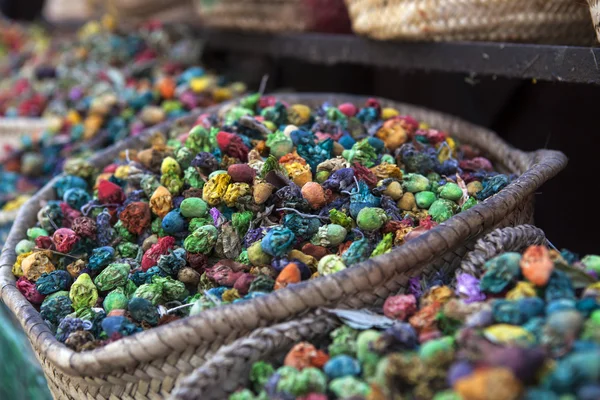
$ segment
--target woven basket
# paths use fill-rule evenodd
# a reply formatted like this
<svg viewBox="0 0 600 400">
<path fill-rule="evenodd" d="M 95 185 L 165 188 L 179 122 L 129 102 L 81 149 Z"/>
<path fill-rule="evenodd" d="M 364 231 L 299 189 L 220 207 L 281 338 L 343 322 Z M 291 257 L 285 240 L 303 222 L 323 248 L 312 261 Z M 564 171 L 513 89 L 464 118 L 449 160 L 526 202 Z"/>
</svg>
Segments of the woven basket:
<svg viewBox="0 0 600 400">
<path fill-rule="evenodd" d="M 382 40 L 388 39 L 438 41 L 470 40 L 477 41 L 511 41 L 541 43 L 574 44 L 591 44 L 593 37 L 588 10 L 582 2 L 577 0 L 345 0 L 351 17 L 353 29 L 356 33 Z"/>
<path fill-rule="evenodd" d="M 151 19 L 156 19 L 162 22 L 192 22 L 197 19 L 195 9 L 193 4 L 193 0 L 108 0 L 105 5 L 108 12 L 124 23 L 141 22 Z"/>
<path fill-rule="evenodd" d="M 593 23 L 596 33 L 598 41 L 600 41 L 600 0 L 588 0 L 589 5 Z"/>
<path fill-rule="evenodd" d="M 216 28 L 235 29 L 251 31 L 272 32 L 293 32 L 308 31 L 338 33 L 347 33 L 351 32 L 350 20 L 343 0 L 195 0 L 198 12 L 201 18 L 203 25 Z"/>
<path fill-rule="evenodd" d="M 382 106 L 396 107 L 402 114 L 408 114 L 449 132 L 462 141 L 484 149 L 497 166 L 522 174 L 513 183 L 483 203 L 460 214 L 391 252 L 336 274 L 292 286 L 253 300 L 207 310 L 199 315 L 180 320 L 125 338 L 89 352 L 75 353 L 56 340 L 36 310 L 17 290 L 11 268 L 16 258 L 14 247 L 26 234 L 26 229 L 35 223 L 41 200 L 55 198 L 52 181 L 21 209 L 0 259 L 0 287 L 2 299 L 15 314 L 27 333 L 46 373 L 51 390 L 58 399 L 81 398 L 99 399 L 118 398 L 154 399 L 169 394 L 177 381 L 201 365 L 220 347 L 248 334 L 256 328 L 273 325 L 322 306 L 348 306 L 356 308 L 381 303 L 390 293 L 394 293 L 406 286 L 411 275 L 429 275 L 441 268 L 455 268 L 467 250 L 468 243 L 494 228 L 529 223 L 532 219 L 534 191 L 566 166 L 566 157 L 561 153 L 547 150 L 525 153 L 510 147 L 490 131 L 450 116 L 413 106 L 381 100 Z M 321 94 L 283 95 L 275 96 L 283 101 L 315 106 L 325 102 L 336 104 L 347 102 L 363 105 L 367 98 L 345 95 L 325 95 Z M 164 124 L 146 132 L 140 137 L 129 139 L 95 156 L 91 161 L 104 166 L 120 151 L 128 147 L 139 147 L 151 132 L 163 132 L 166 128 Z"/>
<path fill-rule="evenodd" d="M 341 325 L 340 321 L 334 316 L 322 310 L 318 310 L 300 319 L 256 330 L 246 338 L 242 338 L 221 349 L 202 366 L 181 381 L 173 391 L 170 400 L 193 400 L 197 399 L 208 400 L 226 399 L 229 395 L 241 388 L 247 387 L 252 364 L 260 360 L 281 364 L 284 357 L 294 345 L 301 341 L 318 342 L 327 339 L 331 331 Z M 523 225 L 516 227 L 511 227 L 495 230 L 478 241 L 473 252 L 468 254 L 460 267 L 463 271 L 480 275 L 481 268 L 486 261 L 506 251 L 520 251 L 533 244 L 544 244 L 546 239 L 543 231 L 531 225 Z"/>
</svg>

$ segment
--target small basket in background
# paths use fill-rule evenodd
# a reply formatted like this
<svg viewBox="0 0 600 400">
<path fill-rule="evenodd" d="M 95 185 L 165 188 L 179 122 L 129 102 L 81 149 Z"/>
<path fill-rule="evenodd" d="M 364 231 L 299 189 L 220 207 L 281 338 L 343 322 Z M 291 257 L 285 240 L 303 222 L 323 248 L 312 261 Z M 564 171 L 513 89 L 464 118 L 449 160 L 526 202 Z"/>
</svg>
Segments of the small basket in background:
<svg viewBox="0 0 600 400">
<path fill-rule="evenodd" d="M 589 5 L 590 7 L 590 11 L 595 30 L 597 35 L 598 41 L 600 41 L 600 0 L 588 0 Z"/>
<path fill-rule="evenodd" d="M 470 41 L 500 41 L 556 44 L 589 45 L 593 42 L 593 34 L 588 10 L 584 3 L 575 0 L 390 0 L 346 0 L 355 33 L 382 40 L 445 41 L 465 40 Z M 599 0 L 587 0 L 596 4 Z"/>
<path fill-rule="evenodd" d="M 197 0 L 196 5 L 203 25 L 216 28 L 234 29 L 249 31 L 276 32 L 302 32 L 345 33 L 351 32 L 350 22 L 346 8 L 343 0 Z"/>
</svg>

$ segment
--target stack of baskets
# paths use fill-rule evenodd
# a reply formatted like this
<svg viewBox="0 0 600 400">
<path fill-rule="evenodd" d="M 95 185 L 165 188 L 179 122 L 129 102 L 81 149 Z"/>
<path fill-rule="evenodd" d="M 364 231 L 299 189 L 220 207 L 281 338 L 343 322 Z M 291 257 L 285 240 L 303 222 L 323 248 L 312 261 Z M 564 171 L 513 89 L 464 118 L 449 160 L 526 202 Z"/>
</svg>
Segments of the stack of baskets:
<svg viewBox="0 0 600 400">
<path fill-rule="evenodd" d="M 490 131 L 450 116 L 417 107 L 381 99 L 382 107 L 393 107 L 403 114 L 408 114 L 451 133 L 462 142 L 478 147 L 503 171 L 521 175 L 511 184 L 484 202 L 454 217 L 390 253 L 369 260 L 342 272 L 288 287 L 266 296 L 243 302 L 207 310 L 196 316 L 187 318 L 122 339 L 92 351 L 76 353 L 58 342 L 37 311 L 17 290 L 11 270 L 16 258 L 15 245 L 26 236 L 26 229 L 35 224 L 37 213 L 43 200 L 54 200 L 55 193 L 50 182 L 21 209 L 0 258 L 0 287 L 2 299 L 19 320 L 28 336 L 47 376 L 50 388 L 57 399 L 159 398 L 168 396 L 176 384 L 199 367 L 223 346 L 248 335 L 255 329 L 280 323 L 327 306 L 360 308 L 380 304 L 388 296 L 406 287 L 409 279 L 415 275 L 428 276 L 441 268 L 456 269 L 464 255 L 482 235 L 496 228 L 531 223 L 533 216 L 533 196 L 539 187 L 566 166 L 566 158 L 562 153 L 545 150 L 527 153 L 512 148 Z M 121 151 L 127 148 L 139 148 L 154 134 L 166 132 L 170 122 L 150 129 L 139 136 L 128 139 L 96 155 L 91 162 L 100 167 L 107 164 Z M 311 107 L 327 102 L 334 105 L 345 103 L 364 104 L 365 98 L 355 96 L 314 94 L 294 95 L 276 95 L 281 102 L 306 104 Z M 318 325 L 329 330 L 333 325 L 328 319 Z M 204 111 L 215 112 L 218 106 Z M 193 121 L 195 114 L 186 119 Z"/>
</svg>

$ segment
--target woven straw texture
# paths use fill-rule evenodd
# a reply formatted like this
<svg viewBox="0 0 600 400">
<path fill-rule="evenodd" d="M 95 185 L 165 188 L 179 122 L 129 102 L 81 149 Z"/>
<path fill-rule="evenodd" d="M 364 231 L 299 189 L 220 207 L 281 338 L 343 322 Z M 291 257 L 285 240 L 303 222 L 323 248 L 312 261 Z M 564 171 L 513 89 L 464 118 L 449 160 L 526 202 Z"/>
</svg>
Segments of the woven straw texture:
<svg viewBox="0 0 600 400">
<path fill-rule="evenodd" d="M 588 0 L 588 1 L 590 8 L 590 12 L 591 14 L 594 27 L 597 37 L 598 41 L 600 41 L 600 0 Z"/>
<path fill-rule="evenodd" d="M 377 39 L 426 40 L 444 41 L 463 40 L 486 41 L 513 41 L 539 43 L 578 44 L 592 44 L 593 35 L 588 10 L 583 2 L 576 0 L 345 0 L 351 17 L 353 29 L 356 33 Z"/>
<path fill-rule="evenodd" d="M 249 374 L 253 363 L 261 360 L 269 362 L 280 363 L 287 352 L 296 344 L 301 341 L 317 342 L 327 338 L 330 332 L 341 324 L 337 318 L 322 310 L 317 311 L 299 319 L 256 330 L 246 338 L 242 338 L 221 349 L 202 366 L 181 381 L 172 392 L 170 400 L 211 400 L 224 399 L 240 388 L 247 387 Z M 522 225 L 495 230 L 478 241 L 474 251 L 467 254 L 460 269 L 480 275 L 482 264 L 495 256 L 508 251 L 520 251 L 532 244 L 545 244 L 545 236 L 543 231 L 531 225 Z"/>
<path fill-rule="evenodd" d="M 347 11 L 343 0 L 195 0 L 197 9 L 203 24 L 210 27 L 251 31 L 272 32 L 289 32 L 314 31 L 344 33 L 350 32 L 350 23 Z"/>
<path fill-rule="evenodd" d="M 542 150 L 531 153 L 524 153 L 509 146 L 490 131 L 450 116 L 417 107 L 381 99 L 382 106 L 390 106 L 440 129 L 450 132 L 461 141 L 483 149 L 497 166 L 520 175 L 518 179 L 494 196 L 391 252 L 336 274 L 288 287 L 266 296 L 249 301 L 208 310 L 196 316 L 187 318 L 134 335 L 89 352 L 75 353 L 56 340 L 37 312 L 16 289 L 11 269 L 16 257 L 13 246 L 26 235 L 26 229 L 34 224 L 41 200 L 55 198 L 51 182 L 21 209 L 0 258 L 0 286 L 2 298 L 23 326 L 44 368 L 52 391 L 58 399 L 81 398 L 100 399 L 117 398 L 154 399 L 168 395 L 177 381 L 198 367 L 220 347 L 248 334 L 255 329 L 281 322 L 322 306 L 359 307 L 382 303 L 387 296 L 406 286 L 411 276 L 422 274 L 429 275 L 442 268 L 457 268 L 470 243 L 493 228 L 511 226 L 532 222 L 533 194 L 541 185 L 566 166 L 566 157 L 560 152 Z M 276 97 L 291 104 L 298 103 L 314 106 L 327 102 L 335 105 L 347 102 L 363 105 L 367 98 L 346 95 L 328 94 L 280 95 Z M 141 136 L 121 143 L 95 156 L 91 161 L 99 165 L 107 164 L 120 151 L 129 147 L 139 147 L 150 134 L 167 130 L 163 124 L 146 132 Z"/>
<path fill-rule="evenodd" d="M 116 17 L 120 23 L 131 24 L 129 23 L 142 22 L 151 19 L 157 19 L 163 22 L 194 22 L 197 18 L 193 2 L 193 0 L 109 0 L 104 3 L 107 12 Z"/>
</svg>

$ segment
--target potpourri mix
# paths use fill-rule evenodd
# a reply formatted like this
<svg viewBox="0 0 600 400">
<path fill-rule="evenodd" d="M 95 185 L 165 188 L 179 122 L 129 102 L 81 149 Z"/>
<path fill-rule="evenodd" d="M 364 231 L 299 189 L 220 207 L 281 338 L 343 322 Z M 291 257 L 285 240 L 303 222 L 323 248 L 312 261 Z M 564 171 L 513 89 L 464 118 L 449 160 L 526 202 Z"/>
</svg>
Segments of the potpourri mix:
<svg viewBox="0 0 600 400">
<path fill-rule="evenodd" d="M 54 185 L 57 200 L 42 204 L 37 225 L 27 230 L 27 237 L 16 246 L 18 258 L 14 266 L 18 289 L 38 308 L 58 339 L 76 350 L 90 349 L 109 341 L 221 305 L 248 300 L 319 276 L 332 274 L 393 249 L 501 190 L 513 177 L 494 172 L 492 164 L 472 147 L 460 144 L 450 136 L 370 99 L 361 109 L 349 103 L 337 107 L 325 104 L 313 110 L 302 104 L 285 104 L 269 96 L 250 95 L 218 115 L 200 115 L 193 127 L 175 124 L 165 140 L 155 136 L 152 148 L 126 151 L 121 159 L 98 172 L 84 160 L 75 158 L 65 162 L 65 174 Z"/>
<path fill-rule="evenodd" d="M 76 152 L 92 151 L 141 132 L 144 128 L 184 115 L 193 109 L 215 104 L 241 94 L 245 87 L 240 83 L 229 84 L 223 78 L 209 73 L 197 65 L 200 55 L 200 47 L 190 34 L 162 27 L 158 22 L 148 22 L 128 34 L 117 30 L 112 19 L 106 18 L 99 22 L 89 22 L 75 35 L 61 35 L 51 40 L 39 38 L 38 30 L 25 31 L 9 26 L 0 37 L 0 53 L 5 55 L 0 61 L 3 78 L 0 82 L 0 113 L 4 118 L 21 117 L 44 117 L 50 126 L 38 137 L 23 136 L 21 147 L 9 151 L 0 164 L 0 206 L 5 211 L 18 208 L 24 200 L 16 195 L 33 193 L 61 170 L 65 157 Z"/>
<path fill-rule="evenodd" d="M 600 256 L 588 256 L 579 261 L 575 255 L 567 251 L 559 253 L 542 246 L 532 246 L 523 253 L 505 253 L 485 263 L 481 277 L 460 273 L 452 286 L 434 280 L 423 285 L 418 278 L 412 282 L 408 293 L 389 297 L 382 307 L 387 320 L 377 324 L 389 326 L 381 331 L 365 325 L 358 316 L 331 332 L 326 343 L 299 342 L 290 349 L 282 364 L 263 360 L 252 365 L 248 387 L 231 395 L 230 400 L 285 399 L 361 399 L 510 400 L 515 399 L 538 400 L 572 399 L 591 400 L 600 398 L 600 281 Z"/>
</svg>

